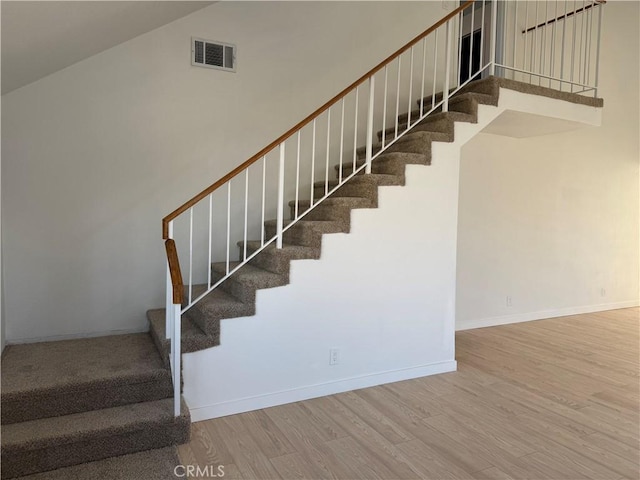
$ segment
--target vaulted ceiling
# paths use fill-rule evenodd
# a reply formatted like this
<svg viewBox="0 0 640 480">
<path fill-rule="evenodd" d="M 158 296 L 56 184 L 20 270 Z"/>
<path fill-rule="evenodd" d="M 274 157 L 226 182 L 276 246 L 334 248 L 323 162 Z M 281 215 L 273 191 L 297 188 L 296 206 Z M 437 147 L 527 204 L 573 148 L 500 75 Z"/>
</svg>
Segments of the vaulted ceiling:
<svg viewBox="0 0 640 480">
<path fill-rule="evenodd" d="M 210 1 L 3 1 L 1 3 L 1 68 L 2 94 L 12 91 L 100 52 L 152 30 L 214 3 Z"/>
</svg>

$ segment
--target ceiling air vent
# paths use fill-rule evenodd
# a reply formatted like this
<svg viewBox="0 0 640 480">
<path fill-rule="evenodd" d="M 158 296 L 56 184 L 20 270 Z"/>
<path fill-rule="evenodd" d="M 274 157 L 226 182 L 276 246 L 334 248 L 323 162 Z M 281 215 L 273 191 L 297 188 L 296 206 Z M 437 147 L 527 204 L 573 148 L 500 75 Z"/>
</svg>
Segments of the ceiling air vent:
<svg viewBox="0 0 640 480">
<path fill-rule="evenodd" d="M 235 45 L 197 38 L 192 38 L 192 47 L 191 51 L 192 65 L 235 72 L 236 70 L 236 47 Z"/>
</svg>

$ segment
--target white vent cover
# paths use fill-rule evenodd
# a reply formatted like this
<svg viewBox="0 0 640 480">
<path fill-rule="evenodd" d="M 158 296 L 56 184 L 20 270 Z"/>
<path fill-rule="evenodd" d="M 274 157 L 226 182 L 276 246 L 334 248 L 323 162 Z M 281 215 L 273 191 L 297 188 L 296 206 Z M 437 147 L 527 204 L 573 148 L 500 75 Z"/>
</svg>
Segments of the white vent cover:
<svg viewBox="0 0 640 480">
<path fill-rule="evenodd" d="M 191 46 L 191 53 L 192 65 L 197 66 L 224 70 L 234 72 L 236 71 L 236 47 L 235 45 L 192 37 Z"/>
</svg>

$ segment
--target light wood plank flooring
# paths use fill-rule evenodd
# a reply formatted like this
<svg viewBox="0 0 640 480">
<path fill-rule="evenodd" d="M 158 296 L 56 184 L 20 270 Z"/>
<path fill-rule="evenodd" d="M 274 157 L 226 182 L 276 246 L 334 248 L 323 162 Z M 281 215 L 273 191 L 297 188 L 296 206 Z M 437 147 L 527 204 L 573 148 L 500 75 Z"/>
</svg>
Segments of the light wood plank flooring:
<svg viewBox="0 0 640 480">
<path fill-rule="evenodd" d="M 192 424 L 192 442 L 179 448 L 183 464 L 225 466 L 225 478 L 260 479 L 417 479 L 639 479 L 639 340 L 640 309 L 632 308 L 460 332 L 455 336 L 459 371 L 341 394 Z"/>
</svg>

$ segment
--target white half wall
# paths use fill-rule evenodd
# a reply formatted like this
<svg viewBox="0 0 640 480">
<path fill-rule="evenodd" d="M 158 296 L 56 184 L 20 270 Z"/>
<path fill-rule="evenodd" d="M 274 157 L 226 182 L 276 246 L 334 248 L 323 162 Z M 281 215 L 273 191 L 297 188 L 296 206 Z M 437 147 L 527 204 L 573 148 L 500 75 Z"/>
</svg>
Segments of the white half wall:
<svg viewBox="0 0 640 480">
<path fill-rule="evenodd" d="M 352 210 L 351 233 L 323 235 L 321 260 L 300 260 L 292 262 L 289 286 L 257 291 L 256 316 L 221 321 L 221 346 L 184 355 L 184 396 L 196 421 L 368 386 L 454 370 L 455 277 L 459 151 L 459 144 L 434 144 L 433 157 L 438 159 L 430 166 L 407 166 L 406 186 L 380 187 L 378 209 Z M 339 349 L 339 365 L 329 365 L 330 349 Z"/>
<path fill-rule="evenodd" d="M 481 133 L 464 146 L 461 160 L 456 311 L 458 329 L 471 328 L 639 305 L 639 217 L 639 104 L 639 27 L 640 5 L 636 2 L 607 2 L 604 14 L 599 94 L 605 101 L 601 126 L 530 138 L 512 138 Z"/>
<path fill-rule="evenodd" d="M 440 2 L 220 2 L 2 96 L 2 227 L 4 259 L 6 334 L 9 343 L 142 330 L 147 329 L 145 310 L 164 306 L 164 253 L 159 220 L 174 208 L 240 164 L 383 59 L 447 13 Z M 190 36 L 234 43 L 238 49 L 237 74 L 190 66 Z"/>
</svg>

